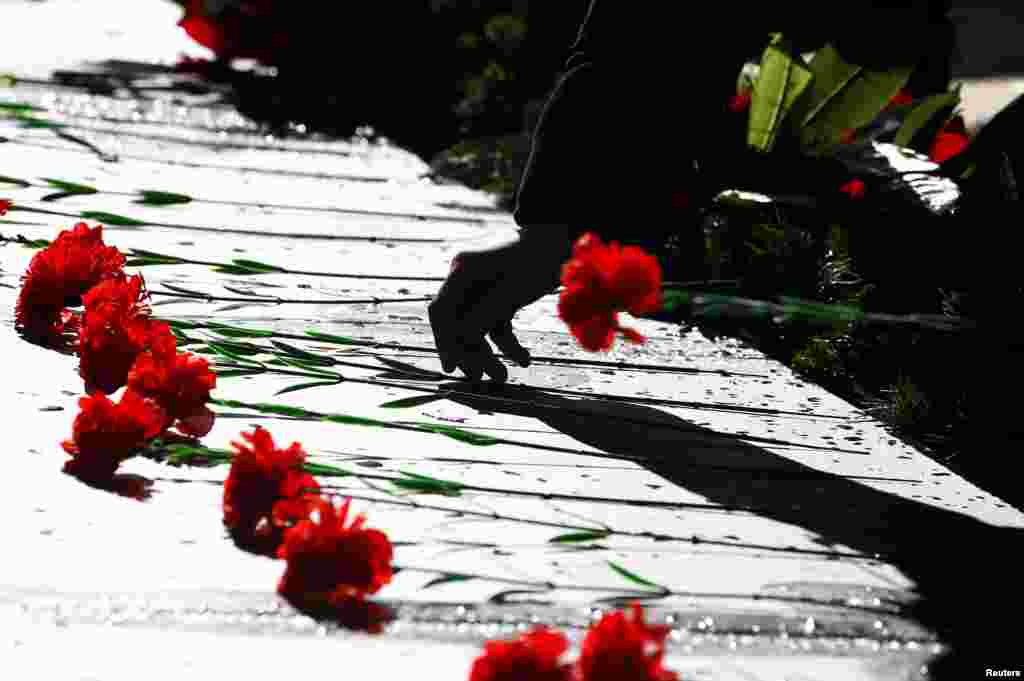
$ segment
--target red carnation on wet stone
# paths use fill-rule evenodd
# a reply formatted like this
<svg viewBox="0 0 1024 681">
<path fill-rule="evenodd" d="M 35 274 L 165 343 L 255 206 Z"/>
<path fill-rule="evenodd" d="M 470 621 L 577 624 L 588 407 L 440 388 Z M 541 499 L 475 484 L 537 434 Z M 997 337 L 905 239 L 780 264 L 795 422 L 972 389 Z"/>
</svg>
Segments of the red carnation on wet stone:
<svg viewBox="0 0 1024 681">
<path fill-rule="evenodd" d="M 224 487 L 223 508 L 223 523 L 235 536 L 247 541 L 263 537 L 276 547 L 281 528 L 307 517 L 320 489 L 314 477 L 302 470 L 307 455 L 299 443 L 293 443 L 286 449 L 277 448 L 270 433 L 258 426 L 252 433 L 242 433 L 241 437 L 247 444 L 232 442 L 235 453 Z"/>
<path fill-rule="evenodd" d="M 138 355 L 128 374 L 126 383 L 129 389 L 151 398 L 165 410 L 170 421 L 177 420 L 176 428 L 183 433 L 196 437 L 206 436 L 212 428 L 215 417 L 206 405 L 210 397 L 210 392 L 216 385 L 216 375 L 211 371 L 207 360 L 187 352 L 177 353 L 175 336 L 166 324 L 154 322 L 150 330 L 149 350 Z"/>
<path fill-rule="evenodd" d="M 0 216 L 5 216 L 9 210 L 13 207 L 13 202 L 8 199 L 0 199 Z"/>
<path fill-rule="evenodd" d="M 484 653 L 475 659 L 471 668 L 469 681 L 571 681 L 573 667 L 562 660 L 569 647 L 568 639 L 560 632 L 543 627 L 537 627 L 513 640 L 494 640 L 484 643 Z"/>
<path fill-rule="evenodd" d="M 840 187 L 840 191 L 846 194 L 853 200 L 858 200 L 864 197 L 866 193 L 866 184 L 861 179 L 853 179 Z"/>
<path fill-rule="evenodd" d="M 110 394 L 125 384 L 129 371 L 140 353 L 149 347 L 153 338 L 170 332 L 165 324 L 152 321 L 149 315 L 148 295 L 142 275 L 127 276 L 119 273 L 106 279 L 88 291 L 83 297 L 85 308 L 79 331 L 80 374 L 85 381 L 87 393 L 97 390 Z"/>
<path fill-rule="evenodd" d="M 97 481 L 109 480 L 121 462 L 130 457 L 163 429 L 166 416 L 158 406 L 132 391 L 125 391 L 119 402 L 115 403 L 102 393 L 84 397 L 79 400 L 80 411 L 73 423 L 73 434 L 71 439 L 62 443 L 62 447 L 73 458 L 65 463 L 64 471 L 84 480 Z"/>
<path fill-rule="evenodd" d="M 564 288 L 559 299 L 558 316 L 569 325 L 571 331 L 583 347 L 590 351 L 607 351 L 613 346 L 616 331 L 632 342 L 640 343 L 645 340 L 637 331 L 619 325 L 618 312 L 627 311 L 635 316 L 659 310 L 661 302 L 661 269 L 656 258 L 635 246 L 620 246 L 616 241 L 605 245 L 597 235 L 589 233 L 584 235 L 575 243 L 572 257 L 562 268 L 562 281 Z"/>
<path fill-rule="evenodd" d="M 964 121 L 961 116 L 955 116 L 947 122 L 934 138 L 929 154 L 932 161 L 940 164 L 964 151 L 970 143 L 970 139 L 967 133 Z"/>
<path fill-rule="evenodd" d="M 22 280 L 22 286 L 16 306 L 15 326 L 31 334 L 50 334 L 60 322 L 63 308 L 81 305 L 83 295 L 102 280 L 120 272 L 126 259 L 116 247 L 104 245 L 102 238 L 102 225 L 91 229 L 84 223 L 78 223 L 72 230 L 63 230 L 51 244 L 34 255 Z"/>
<path fill-rule="evenodd" d="M 347 525 L 350 498 L 338 509 L 329 501 L 318 498 L 311 516 L 285 531 L 283 542 L 278 550 L 278 557 L 287 561 L 287 567 L 278 585 L 278 593 L 299 609 L 314 609 L 375 593 L 391 581 L 393 548 L 387 536 L 381 531 L 364 527 L 365 516 L 359 514 Z"/>
<path fill-rule="evenodd" d="M 662 667 L 664 652 L 664 642 L 671 628 L 665 626 L 654 626 L 646 624 L 642 607 L 636 602 L 629 612 L 617 611 L 604 615 L 599 622 L 591 626 L 582 644 L 577 666 L 576 681 L 677 681 L 677 674 Z"/>
</svg>

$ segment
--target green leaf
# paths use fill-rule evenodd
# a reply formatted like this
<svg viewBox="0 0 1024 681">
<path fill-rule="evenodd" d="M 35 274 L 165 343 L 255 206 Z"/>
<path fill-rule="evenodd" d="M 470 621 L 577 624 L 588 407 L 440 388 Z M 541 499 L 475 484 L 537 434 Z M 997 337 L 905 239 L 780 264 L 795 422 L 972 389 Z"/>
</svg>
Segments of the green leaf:
<svg viewBox="0 0 1024 681">
<path fill-rule="evenodd" d="M 908 114 L 892 142 L 900 147 L 910 147 L 918 134 L 924 128 L 938 116 L 947 116 L 960 102 L 959 90 L 930 96 L 924 99 L 921 103 L 916 105 Z"/>
<path fill-rule="evenodd" d="M 139 267 L 159 265 L 170 265 L 181 264 L 180 261 L 162 258 L 133 258 L 126 260 L 125 265 L 131 267 Z"/>
<path fill-rule="evenodd" d="M 446 496 L 460 496 L 465 485 L 455 482 L 442 480 L 405 471 L 400 471 L 400 474 L 406 476 L 406 479 L 395 479 L 390 482 L 398 488 L 426 494 L 438 494 Z"/>
<path fill-rule="evenodd" d="M 664 591 L 669 591 L 665 587 L 642 577 L 630 571 L 618 564 L 612 561 L 607 561 L 607 563 L 617 574 L 634 583 Z"/>
<path fill-rule="evenodd" d="M 204 325 L 186 321 L 163 319 L 161 321 L 165 323 L 173 329 L 194 330 L 204 328 Z"/>
<path fill-rule="evenodd" d="M 223 370 L 213 369 L 218 378 L 226 378 L 244 376 L 257 375 L 266 373 L 265 369 L 256 368 L 252 369 L 229 369 Z"/>
<path fill-rule="evenodd" d="M 775 34 L 762 55 L 760 74 L 754 87 L 749 115 L 747 144 L 760 152 L 769 152 L 775 144 L 782 122 L 796 102 L 812 85 L 813 75 L 800 58 L 794 55 L 790 46 L 781 34 Z"/>
<path fill-rule="evenodd" d="M 140 198 L 134 202 L 141 205 L 156 206 L 163 206 L 183 204 L 193 201 L 191 197 L 187 195 L 169 192 L 154 190 L 139 190 Z"/>
<path fill-rule="evenodd" d="M 226 337 L 231 337 L 244 338 L 248 337 L 257 338 L 268 338 L 277 335 L 273 331 L 258 329 L 251 329 L 210 322 L 205 326 L 213 332 Z"/>
<path fill-rule="evenodd" d="M 611 534 L 608 532 L 593 531 L 595 532 L 578 532 L 559 535 L 548 540 L 549 543 L 572 543 L 598 541 L 608 538 Z"/>
<path fill-rule="evenodd" d="M 306 330 L 305 333 L 311 337 L 325 342 L 345 345 L 360 344 L 360 341 L 352 338 L 324 333 L 312 330 Z"/>
<path fill-rule="evenodd" d="M 350 477 L 357 474 L 343 469 L 328 465 L 311 463 L 304 463 L 303 470 L 308 473 L 315 475 L 334 477 Z"/>
<path fill-rule="evenodd" d="M 232 265 L 219 265 L 213 268 L 214 272 L 234 275 L 245 276 L 265 273 L 261 270 L 256 270 L 244 267 Z"/>
<path fill-rule="evenodd" d="M 805 151 L 814 154 L 822 154 L 839 144 L 844 130 L 861 128 L 870 123 L 909 80 L 913 67 L 898 67 L 883 71 L 872 71 L 845 61 L 833 46 L 828 45 L 816 52 L 809 66 L 814 77 L 809 94 L 793 107 L 791 121 Z"/>
<path fill-rule="evenodd" d="M 4 176 L 0 175 L 0 183 L 11 184 L 24 188 L 33 186 L 30 182 L 17 178 L 8 176 Z"/>
<path fill-rule="evenodd" d="M 450 583 L 469 581 L 475 578 L 464 575 L 456 575 L 448 575 L 436 578 L 430 581 L 421 588 L 424 589 L 430 588 Z"/>
<path fill-rule="evenodd" d="M 144 226 L 151 223 L 120 215 L 101 211 L 84 211 L 80 213 L 80 217 L 106 224 L 117 226 Z"/>
<path fill-rule="evenodd" d="M 271 344 L 294 358 L 307 361 L 313 363 L 319 363 L 320 366 L 334 366 L 337 362 L 331 358 L 315 353 L 310 352 L 277 340 L 271 340 Z"/>
<path fill-rule="evenodd" d="M 260 354 L 265 354 L 267 350 L 255 344 L 235 341 L 222 340 L 216 341 L 209 341 L 209 345 L 214 345 L 232 352 L 245 356 L 254 356 Z"/>
<path fill-rule="evenodd" d="M 67 127 L 65 124 L 50 121 L 26 114 L 18 114 L 14 117 L 22 128 L 32 129 L 61 129 Z"/>
<path fill-rule="evenodd" d="M 476 446 L 490 446 L 502 443 L 501 441 L 492 437 L 471 432 L 456 428 L 444 426 L 438 426 L 427 424 L 423 424 L 425 428 L 433 432 L 444 435 L 448 437 L 464 443 Z"/>
<path fill-rule="evenodd" d="M 257 271 L 274 272 L 280 272 L 285 271 L 283 268 L 253 260 L 245 259 L 233 259 L 231 263 L 237 266 Z"/>
<path fill-rule="evenodd" d="M 377 427 L 391 427 L 393 425 L 383 421 L 361 417 L 357 417 L 340 414 L 329 414 L 321 417 L 323 420 L 344 425 L 351 425 Z"/>
<path fill-rule="evenodd" d="M 418 396 L 391 401 L 379 405 L 380 408 L 397 409 L 418 407 L 437 401 L 445 399 L 450 395 L 446 392 L 444 393 L 436 393 Z"/>
<path fill-rule="evenodd" d="M 99 190 L 93 187 L 87 185 L 50 178 L 40 178 L 51 187 L 59 190 L 58 192 L 41 197 L 41 201 L 48 202 L 54 201 L 69 196 L 97 194 Z"/>
<path fill-rule="evenodd" d="M 255 366 L 265 368 L 264 364 L 256 360 L 248 359 L 244 356 L 234 352 L 219 343 L 212 342 L 208 342 L 208 346 L 211 351 L 219 355 L 229 358 L 242 365 Z"/>
<path fill-rule="evenodd" d="M 13 102 L 0 102 L 0 111 L 15 112 L 41 112 L 46 111 L 46 109 L 32 104 Z"/>
<path fill-rule="evenodd" d="M 283 405 L 263 403 L 249 403 L 233 400 L 210 399 L 210 403 L 221 406 L 233 408 L 248 409 L 266 413 L 270 413 L 299 418 L 321 418 L 322 415 L 299 408 Z"/>
<path fill-rule="evenodd" d="M 665 311 L 672 311 L 690 304 L 692 297 L 688 291 L 678 290 L 670 290 L 662 292 L 662 309 Z"/>
<path fill-rule="evenodd" d="M 330 381 L 318 381 L 302 383 L 289 386 L 274 393 L 276 396 L 288 393 L 315 387 L 328 386 L 336 386 L 344 381 L 339 380 L 334 380 Z"/>
</svg>

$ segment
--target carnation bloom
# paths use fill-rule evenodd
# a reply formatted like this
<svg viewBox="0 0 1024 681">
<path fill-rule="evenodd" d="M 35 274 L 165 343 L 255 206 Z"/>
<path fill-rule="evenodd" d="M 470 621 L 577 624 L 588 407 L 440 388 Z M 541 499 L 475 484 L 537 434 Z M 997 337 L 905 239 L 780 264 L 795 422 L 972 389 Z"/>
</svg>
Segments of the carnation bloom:
<svg viewBox="0 0 1024 681">
<path fill-rule="evenodd" d="M 569 681 L 572 677 L 572 667 L 561 660 L 570 646 L 565 634 L 540 626 L 512 640 L 494 640 L 484 643 L 484 653 L 474 660 L 470 673 L 469 681 Z"/>
<path fill-rule="evenodd" d="M 6 215 L 9 210 L 13 207 L 13 202 L 8 199 L 0 199 L 0 216 Z"/>
<path fill-rule="evenodd" d="M 914 98 L 911 92 L 906 89 L 901 89 L 898 93 L 891 98 L 886 107 L 888 108 L 913 105 Z"/>
<path fill-rule="evenodd" d="M 65 464 L 64 470 L 82 479 L 93 481 L 109 480 L 119 464 L 161 431 L 166 417 L 158 406 L 132 391 L 126 391 L 118 403 L 113 403 L 103 392 L 79 399 L 80 412 L 74 420 L 72 439 L 62 443 L 62 447 L 73 458 Z"/>
<path fill-rule="evenodd" d="M 731 112 L 736 113 L 742 113 L 749 110 L 752 102 L 752 92 L 749 90 L 745 90 L 732 96 L 729 101 L 728 107 Z"/>
<path fill-rule="evenodd" d="M 676 681 L 676 673 L 663 668 L 664 642 L 671 628 L 665 626 L 652 626 L 645 623 L 643 610 L 637 602 L 632 607 L 631 612 L 619 611 L 607 614 L 596 624 L 590 628 L 582 644 L 577 666 L 577 681 Z"/>
<path fill-rule="evenodd" d="M 84 223 L 78 223 L 73 229 L 61 231 L 56 240 L 34 255 L 22 280 L 22 286 L 16 306 L 16 326 L 33 335 L 49 333 L 60 328 L 63 308 L 80 305 L 84 294 L 105 278 L 120 272 L 126 258 L 115 247 L 107 246 L 102 241 L 102 225 L 91 229 Z"/>
<path fill-rule="evenodd" d="M 162 333 L 165 325 L 153 321 L 149 316 L 148 297 L 143 278 L 139 275 L 127 276 L 120 273 L 99 283 L 83 296 L 85 308 L 79 331 L 80 374 L 85 381 L 87 393 L 97 390 L 110 394 L 125 384 L 128 374 L 138 355 L 149 346 L 153 336 Z"/>
<path fill-rule="evenodd" d="M 195 42 L 209 49 L 215 53 L 219 54 L 225 51 L 227 45 L 227 41 L 222 28 L 218 23 L 206 14 L 203 5 L 203 0 L 190 0 L 185 9 L 185 14 L 178 24 Z"/>
<path fill-rule="evenodd" d="M 840 187 L 840 191 L 848 195 L 852 199 L 857 200 L 863 198 L 866 192 L 866 185 L 863 180 L 857 179 L 853 179 Z"/>
<path fill-rule="evenodd" d="M 568 324 L 573 334 L 584 348 L 590 351 L 608 350 L 612 346 L 616 332 L 620 332 L 631 342 L 643 342 L 643 337 L 635 330 L 619 326 L 618 313 L 624 310 L 636 316 L 660 309 L 661 270 L 656 258 L 635 246 L 622 247 L 616 241 L 605 245 L 598 236 L 589 233 L 584 235 L 575 243 L 572 257 L 562 268 L 562 283 L 564 287 L 559 300 L 558 309 L 559 317 Z"/>
<path fill-rule="evenodd" d="M 270 433 L 258 426 L 253 432 L 240 434 L 247 444 L 231 442 L 235 451 L 230 470 L 224 485 L 223 512 L 223 523 L 238 538 L 244 541 L 251 541 L 261 537 L 269 540 L 274 549 L 279 541 L 281 527 L 307 517 L 313 498 L 319 491 L 319 486 L 314 477 L 302 470 L 307 455 L 299 443 L 293 443 L 286 449 L 277 448 Z"/>
<path fill-rule="evenodd" d="M 311 516 L 285 531 L 283 542 L 278 550 L 278 557 L 287 561 L 287 567 L 278 585 L 278 592 L 299 609 L 318 608 L 375 593 L 391 581 L 393 549 L 388 537 L 380 530 L 364 528 L 365 516 L 358 514 L 350 524 L 346 524 L 351 500 L 346 500 L 339 510 L 330 502 L 321 498 L 316 501 L 314 511 Z"/>
<path fill-rule="evenodd" d="M 177 429 L 187 435 L 201 437 L 208 434 L 213 424 L 213 414 L 206 406 L 211 390 L 216 386 L 216 375 L 211 371 L 207 359 L 186 352 L 177 353 L 175 337 L 167 324 L 153 322 L 149 335 L 149 349 L 138 355 L 127 376 L 128 388 L 153 399 L 165 410 L 170 421 L 177 420 Z"/>
<path fill-rule="evenodd" d="M 936 163 L 940 164 L 964 151 L 970 142 L 962 116 L 955 116 L 946 123 L 936 136 L 929 151 L 929 157 Z"/>
</svg>

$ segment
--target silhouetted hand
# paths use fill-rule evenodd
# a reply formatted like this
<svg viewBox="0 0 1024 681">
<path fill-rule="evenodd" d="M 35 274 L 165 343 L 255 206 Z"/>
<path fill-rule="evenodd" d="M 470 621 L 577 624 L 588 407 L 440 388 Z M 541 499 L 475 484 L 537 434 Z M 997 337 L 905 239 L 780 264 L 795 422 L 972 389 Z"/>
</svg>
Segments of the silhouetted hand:
<svg viewBox="0 0 1024 681">
<path fill-rule="evenodd" d="M 522 231 L 514 240 L 493 247 L 460 253 L 453 259 L 451 272 L 429 308 L 429 316 L 443 370 L 448 374 L 459 367 L 471 380 L 479 380 L 485 372 L 496 382 L 506 382 L 508 371 L 492 350 L 487 338 L 509 359 L 524 367 L 530 364 L 530 354 L 517 339 L 510 321 L 517 311 L 555 289 L 558 284 L 562 265 L 572 253 L 567 228 L 556 226 L 544 226 Z"/>
</svg>

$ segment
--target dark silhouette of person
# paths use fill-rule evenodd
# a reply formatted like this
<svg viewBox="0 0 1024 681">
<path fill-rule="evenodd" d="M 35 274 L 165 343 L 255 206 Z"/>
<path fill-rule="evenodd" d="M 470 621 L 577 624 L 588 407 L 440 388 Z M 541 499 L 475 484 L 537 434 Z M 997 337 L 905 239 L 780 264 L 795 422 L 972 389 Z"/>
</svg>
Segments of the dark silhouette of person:
<svg viewBox="0 0 1024 681">
<path fill-rule="evenodd" d="M 629 3 L 618 0 L 591 0 L 562 74 L 534 129 L 532 151 L 519 187 L 515 217 L 521 232 L 510 242 L 457 255 L 450 274 L 430 308 L 431 323 L 445 372 L 460 368 L 470 377 L 506 381 L 508 373 L 487 340 L 514 362 L 526 366 L 530 353 L 517 340 L 510 321 L 517 311 L 553 289 L 574 240 L 584 232 L 655 250 L 672 234 L 683 254 L 667 279 L 698 279 L 704 276 L 704 242 L 698 212 L 721 189 L 740 188 L 779 194 L 835 189 L 850 179 L 840 163 L 785 152 L 762 154 L 747 149 L 741 120 L 726 113 L 742 64 L 761 53 L 772 32 L 781 31 L 802 51 L 832 44 L 847 61 L 878 70 L 910 65 L 916 69 L 907 87 L 918 97 L 947 89 L 955 43 L 949 1 L 863 2 L 837 16 L 830 4 L 772 3 L 764 8 L 718 3 L 702 4 L 698 10 L 687 2 Z"/>
</svg>

